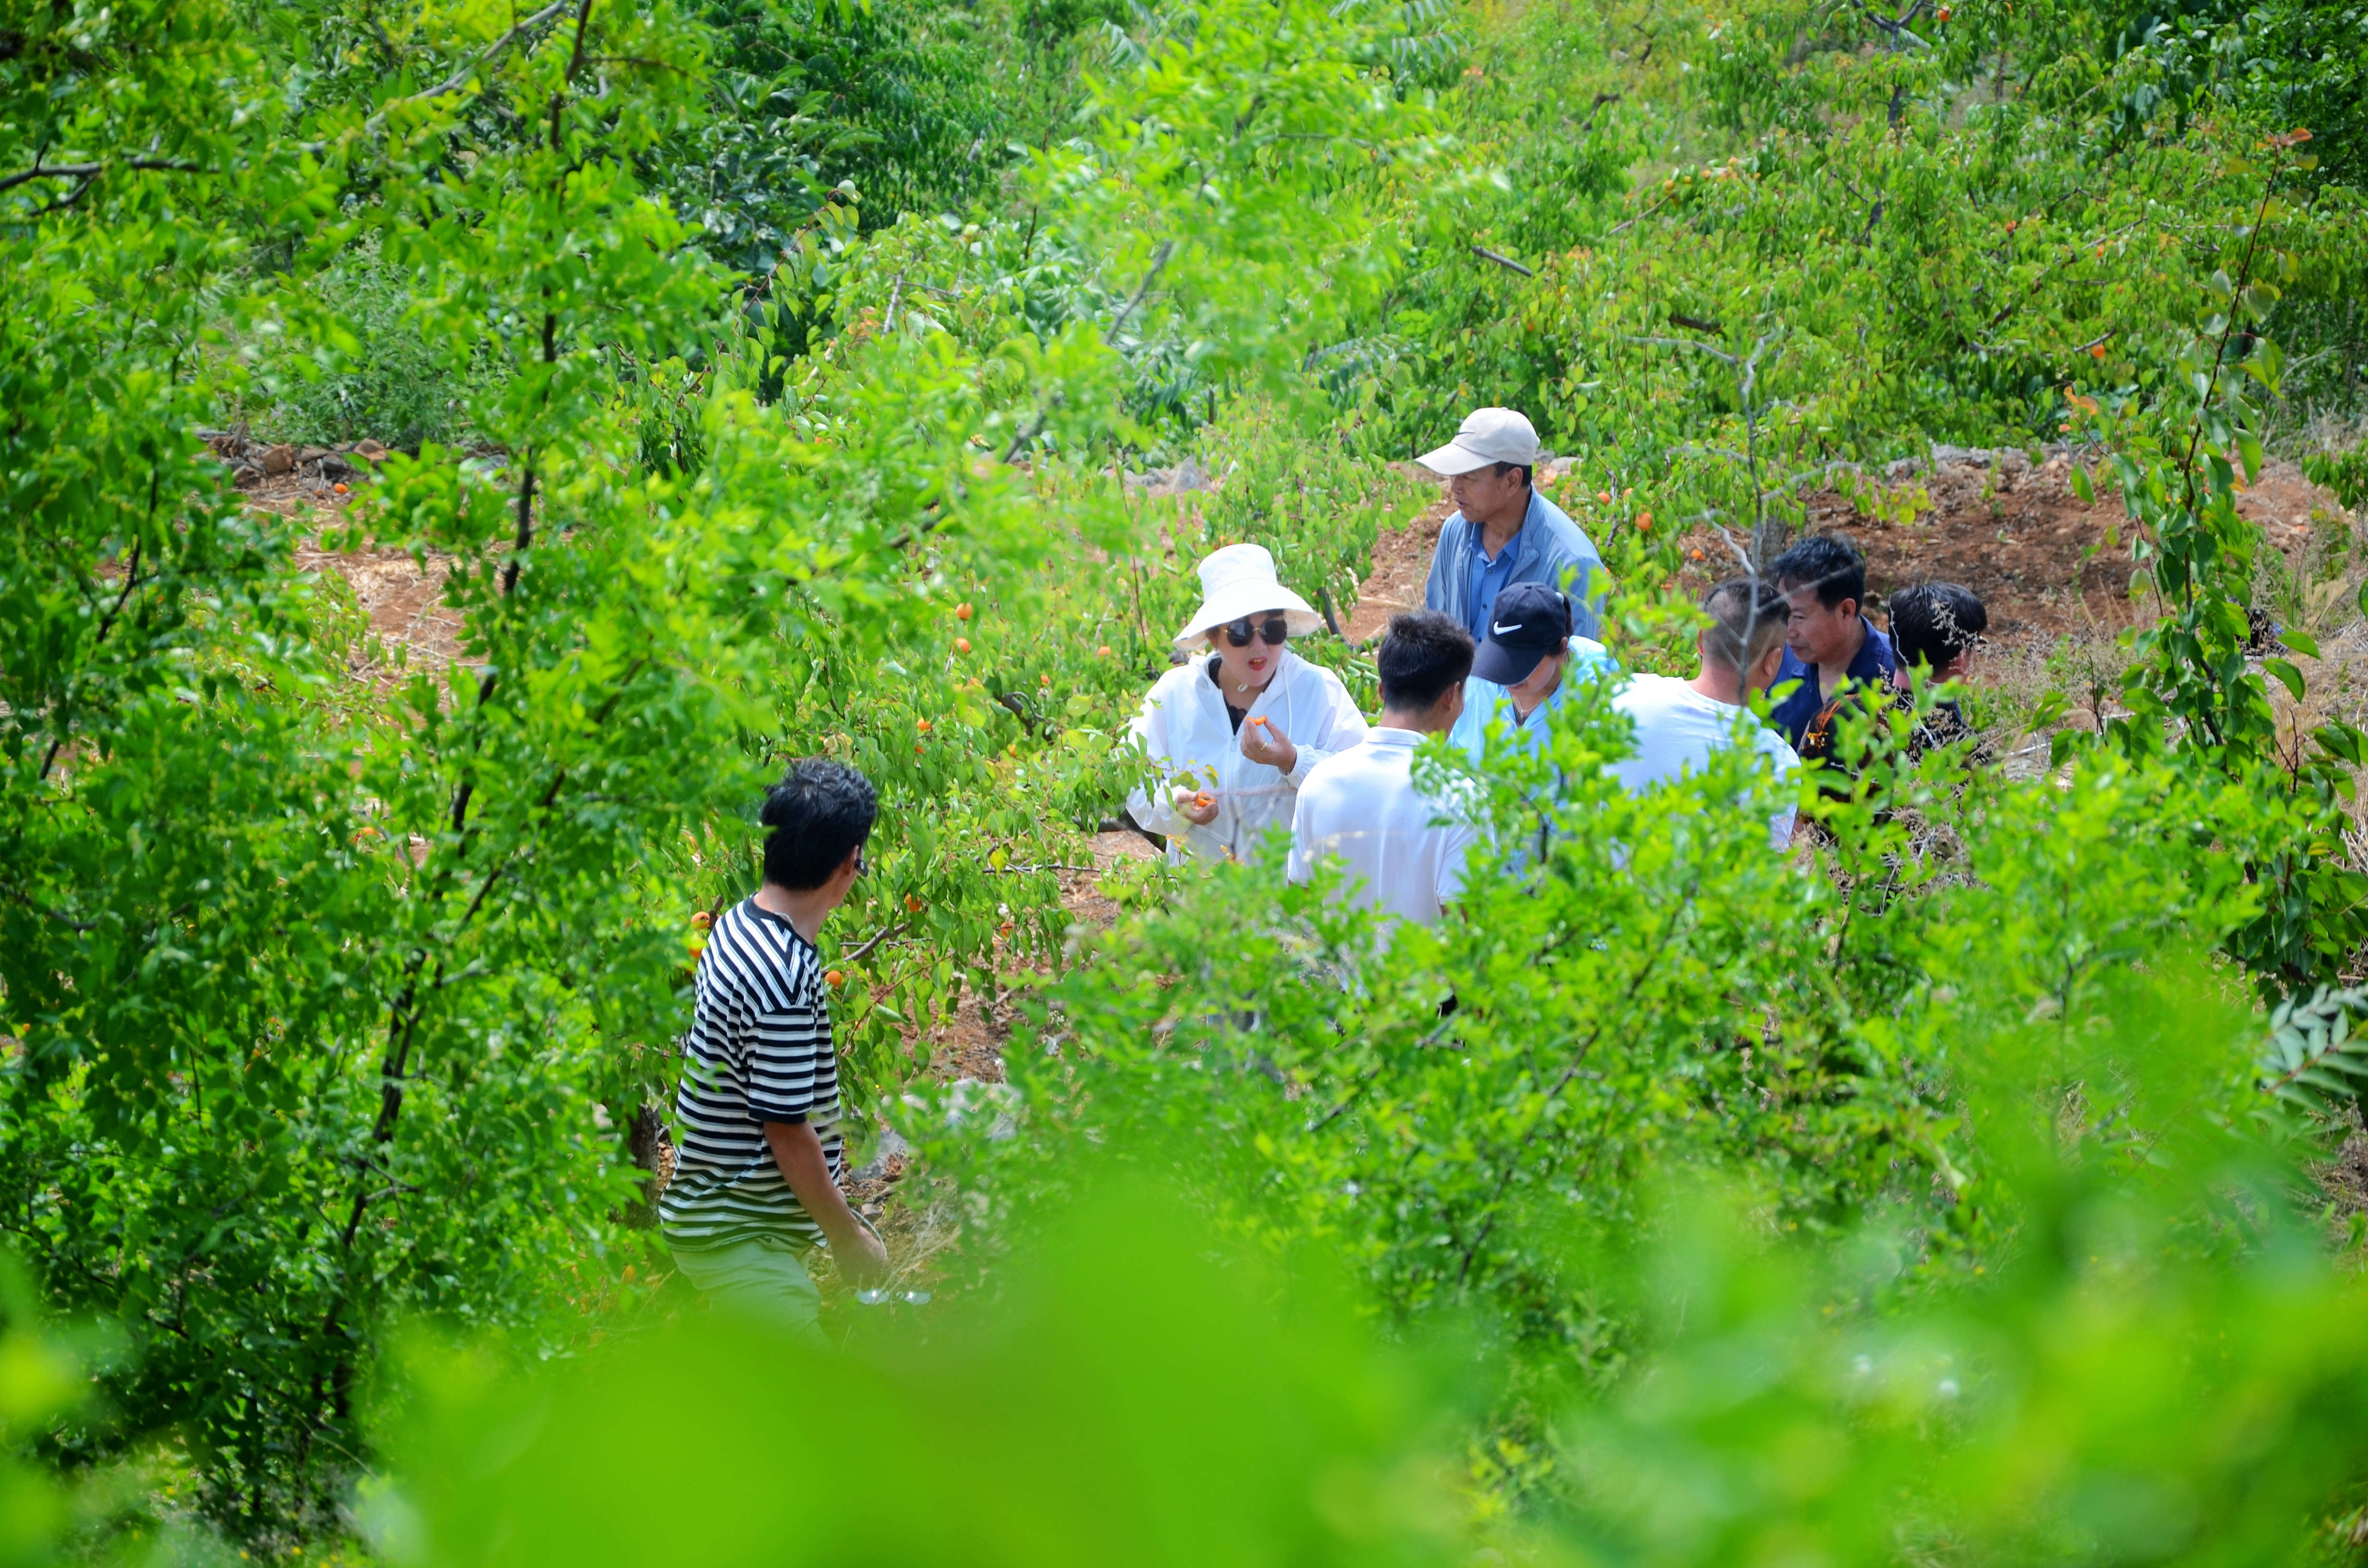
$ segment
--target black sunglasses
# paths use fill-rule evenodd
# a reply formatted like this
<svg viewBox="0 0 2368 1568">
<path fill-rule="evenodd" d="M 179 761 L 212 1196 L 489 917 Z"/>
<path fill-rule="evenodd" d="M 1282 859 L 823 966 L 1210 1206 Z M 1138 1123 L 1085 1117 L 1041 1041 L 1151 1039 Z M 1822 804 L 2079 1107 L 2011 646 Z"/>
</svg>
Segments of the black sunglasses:
<svg viewBox="0 0 2368 1568">
<path fill-rule="evenodd" d="M 1283 614 L 1276 613 L 1268 617 L 1261 626 L 1255 626 L 1251 618 L 1244 617 L 1230 623 L 1224 629 L 1228 642 L 1236 648 L 1249 646 L 1255 635 L 1261 635 L 1264 642 L 1270 645 L 1280 646 L 1285 643 L 1289 635 L 1288 623 Z"/>
</svg>

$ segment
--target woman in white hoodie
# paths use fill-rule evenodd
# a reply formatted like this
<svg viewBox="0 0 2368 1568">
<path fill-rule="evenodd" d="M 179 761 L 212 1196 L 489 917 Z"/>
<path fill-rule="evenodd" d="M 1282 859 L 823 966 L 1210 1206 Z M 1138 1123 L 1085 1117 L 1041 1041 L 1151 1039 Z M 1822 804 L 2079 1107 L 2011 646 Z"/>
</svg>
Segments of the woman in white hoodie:
<svg viewBox="0 0 2368 1568">
<path fill-rule="evenodd" d="M 1174 640 L 1178 648 L 1200 651 L 1156 682 L 1130 732 L 1157 769 L 1157 785 L 1132 792 L 1129 808 L 1140 826 L 1168 837 L 1171 863 L 1186 855 L 1246 859 L 1270 825 L 1289 832 L 1300 783 L 1326 757 L 1362 743 L 1367 725 L 1338 676 L 1289 651 L 1288 637 L 1314 632 L 1323 621 L 1300 596 L 1281 585 L 1269 552 L 1260 545 L 1240 544 L 1218 549 L 1200 563 L 1202 604 Z"/>
</svg>

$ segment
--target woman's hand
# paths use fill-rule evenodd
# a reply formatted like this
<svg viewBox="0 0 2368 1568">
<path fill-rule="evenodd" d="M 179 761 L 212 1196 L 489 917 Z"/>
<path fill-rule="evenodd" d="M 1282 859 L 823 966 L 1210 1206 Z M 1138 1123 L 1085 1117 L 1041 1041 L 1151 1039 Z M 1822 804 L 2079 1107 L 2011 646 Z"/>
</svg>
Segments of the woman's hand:
<svg viewBox="0 0 2368 1568">
<path fill-rule="evenodd" d="M 1274 767 L 1288 776 L 1298 761 L 1297 748 L 1270 719 L 1259 715 L 1245 719 L 1239 736 L 1239 750 L 1250 761 Z"/>
<path fill-rule="evenodd" d="M 1213 794 L 1188 788 L 1176 789 L 1173 798 L 1174 808 L 1189 821 L 1197 825 L 1206 826 L 1214 821 L 1218 813 L 1218 803 Z"/>
</svg>

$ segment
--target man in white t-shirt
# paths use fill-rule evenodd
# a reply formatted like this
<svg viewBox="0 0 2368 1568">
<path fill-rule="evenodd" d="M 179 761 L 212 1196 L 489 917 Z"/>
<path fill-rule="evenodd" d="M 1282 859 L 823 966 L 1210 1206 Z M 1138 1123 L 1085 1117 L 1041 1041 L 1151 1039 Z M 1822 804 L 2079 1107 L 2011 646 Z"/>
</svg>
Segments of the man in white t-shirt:
<svg viewBox="0 0 2368 1568">
<path fill-rule="evenodd" d="M 1309 881 L 1319 860 L 1338 861 L 1357 903 L 1405 920 L 1431 924 L 1461 892 L 1464 858 L 1480 831 L 1448 803 L 1419 790 L 1412 775 L 1415 753 L 1425 735 L 1448 733 L 1463 710 L 1463 683 L 1472 666 L 1475 644 L 1459 620 L 1429 610 L 1394 617 L 1377 653 L 1383 712 L 1359 745 L 1338 752 L 1313 768 L 1301 786 L 1294 811 L 1289 876 L 1293 882 Z"/>
<path fill-rule="evenodd" d="M 1782 789 L 1790 791 L 1799 770 L 1799 758 L 1783 738 L 1748 712 L 1748 693 L 1770 683 L 1782 660 L 1789 606 L 1771 583 L 1741 576 L 1718 585 L 1702 601 L 1713 623 L 1699 634 L 1700 669 L 1691 680 L 1647 674 L 1634 676 L 1614 699 L 1614 707 L 1634 724 L 1636 753 L 1611 767 L 1623 787 L 1632 793 L 1705 766 L 1715 748 L 1749 744 L 1772 762 Z M 1789 843 L 1797 806 L 1788 793 L 1785 804 L 1770 818 L 1770 841 L 1780 848 Z"/>
</svg>

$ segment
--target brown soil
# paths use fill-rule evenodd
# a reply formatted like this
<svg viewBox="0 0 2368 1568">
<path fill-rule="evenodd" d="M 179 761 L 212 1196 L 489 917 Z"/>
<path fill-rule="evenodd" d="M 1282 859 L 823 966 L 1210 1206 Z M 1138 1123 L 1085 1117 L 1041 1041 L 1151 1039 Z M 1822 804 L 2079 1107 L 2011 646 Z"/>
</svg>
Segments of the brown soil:
<svg viewBox="0 0 2368 1568">
<path fill-rule="evenodd" d="M 1871 518 L 1838 491 L 1824 490 L 1806 498 L 1809 529 L 1840 532 L 1859 544 L 1867 556 L 1869 597 L 1877 608 L 1891 591 L 1920 582 L 1953 581 L 1974 590 L 1990 612 L 1989 640 L 2002 648 L 2049 645 L 2061 637 L 2110 637 L 2142 615 L 2145 603 L 2130 599 L 2129 524 L 2119 499 L 2100 494 L 2096 505 L 2083 505 L 2070 489 L 2071 459 L 2060 452 L 2035 466 L 2019 450 L 1954 456 L 1935 465 L 1896 464 L 1885 479 L 1894 493 L 1921 484 L 1931 502 L 1910 524 Z M 2263 526 L 2269 541 L 2291 556 L 2307 541 L 2314 522 L 2347 527 L 2341 507 L 2290 463 L 2276 459 L 2238 501 L 2239 513 Z M 1734 558 L 1732 544 L 1711 529 L 1696 529 L 1685 538 L 1689 554 L 1700 551 L 1702 564 L 1689 567 L 1689 587 L 1705 587 L 1717 562 Z"/>
<path fill-rule="evenodd" d="M 295 563 L 304 572 L 333 571 L 345 580 L 377 638 L 405 655 L 400 669 L 389 659 L 354 666 L 357 678 L 382 681 L 402 678 L 412 669 L 439 673 L 459 656 L 461 617 L 441 602 L 448 557 L 430 553 L 424 567 L 408 551 L 386 549 L 330 553 L 309 542 L 296 550 Z M 258 465 L 267 449 L 226 434 L 209 441 L 217 454 L 233 462 L 236 482 L 247 507 L 326 527 L 343 526 L 347 507 L 368 491 L 370 460 L 349 449 L 302 449 L 289 454 L 292 466 L 283 472 L 265 473 Z"/>
<path fill-rule="evenodd" d="M 1428 577 L 1441 526 L 1454 509 L 1452 503 L 1443 497 L 1404 524 L 1382 529 L 1377 540 L 1372 570 L 1360 584 L 1359 599 L 1342 631 L 1350 642 L 1362 642 L 1380 635 L 1392 615 L 1422 608 Z"/>
<path fill-rule="evenodd" d="M 2126 514 L 2113 496 L 2086 506 L 2070 491 L 2070 458 L 2060 452 L 2034 466 L 2022 451 L 1946 451 L 1939 463 L 1895 463 L 1884 483 L 1895 494 L 1920 485 L 1930 498 L 1908 525 L 1870 517 L 1837 490 L 1822 490 L 1805 498 L 1809 529 L 1839 531 L 1856 541 L 1867 556 L 1870 596 L 1878 609 L 1888 593 L 1916 583 L 1951 580 L 1973 590 L 1991 611 L 1990 640 L 2005 647 L 2052 644 L 2059 636 L 2110 636 L 2133 621 Z M 1413 520 L 1380 533 L 1372 568 L 1345 631 L 1352 642 L 1379 635 L 1392 614 L 1419 607 L 1440 527 L 1454 508 L 1443 496 Z M 2239 513 L 2263 525 L 2270 541 L 2291 556 L 2305 544 L 2315 523 L 2346 527 L 2342 507 L 2284 460 L 2272 460 L 2239 501 Z M 1696 528 L 1682 540 L 1691 559 L 1683 585 L 1698 594 L 1736 557 L 1736 542 L 1709 528 Z"/>
</svg>

